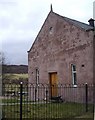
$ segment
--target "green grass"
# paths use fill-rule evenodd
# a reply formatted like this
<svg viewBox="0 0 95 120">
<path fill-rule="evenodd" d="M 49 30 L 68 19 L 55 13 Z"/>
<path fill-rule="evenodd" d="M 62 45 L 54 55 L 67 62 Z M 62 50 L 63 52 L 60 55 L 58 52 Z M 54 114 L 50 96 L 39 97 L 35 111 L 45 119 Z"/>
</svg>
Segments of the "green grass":
<svg viewBox="0 0 95 120">
<path fill-rule="evenodd" d="M 9 97 L 8 99 L 8 96 L 5 100 L 3 97 L 2 102 L 3 103 L 7 104 L 12 103 L 20 103 L 20 96 L 17 96 L 13 97 Z M 27 102 L 27 96 L 23 96 L 22 99 L 23 97 L 23 102 L 22 100 L 23 103 Z M 29 101 L 28 100 L 28 102 L 29 102 Z M 31 101 L 30 100 L 30 102 L 31 102 Z"/>
<path fill-rule="evenodd" d="M 6 98 L 8 99 L 2 99 L 2 103 L 7 103 L 5 104 L 12 103 L 17 103 L 18 101 L 18 99 L 12 98 L 14 99 L 10 99 Z"/>
<path fill-rule="evenodd" d="M 17 80 L 21 79 L 25 80 L 23 79 L 28 79 L 28 74 L 4 74 L 3 77 L 6 78 L 7 78 L 11 80 Z"/>
<path fill-rule="evenodd" d="M 93 118 L 92 109 L 92 105 L 89 105 L 89 111 L 86 115 L 85 109 L 85 105 L 77 103 L 50 103 L 44 104 L 46 103 L 38 104 L 37 103 L 35 104 L 34 105 L 32 101 L 31 104 L 23 104 L 23 111 L 22 109 L 23 113 L 22 111 L 23 115 L 23 118 Z M 20 107 L 19 104 L 15 104 L 17 105 L 7 105 L 3 106 L 3 112 L 7 118 L 10 118 L 11 115 L 11 118 L 19 118 L 20 113 L 19 109 L 20 111 Z"/>
<path fill-rule="evenodd" d="M 87 112 L 87 113 L 84 114 L 84 115 L 76 117 L 77 118 L 93 118 L 94 114 L 94 113 Z"/>
</svg>

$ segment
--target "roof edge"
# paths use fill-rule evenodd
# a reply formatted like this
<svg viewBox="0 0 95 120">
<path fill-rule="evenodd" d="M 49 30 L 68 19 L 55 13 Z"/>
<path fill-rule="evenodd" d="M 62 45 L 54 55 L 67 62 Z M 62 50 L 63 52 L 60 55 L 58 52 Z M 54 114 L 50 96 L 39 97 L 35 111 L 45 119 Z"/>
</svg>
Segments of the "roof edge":
<svg viewBox="0 0 95 120">
<path fill-rule="evenodd" d="M 34 41 L 31 47 L 27 52 L 29 53 L 30 52 L 32 48 L 35 43 L 35 42 L 37 39 L 37 38 L 39 35 L 46 21 L 48 17 L 51 13 L 54 13 L 51 9 L 47 16 L 42 26 L 41 27 L 41 28 L 38 33 L 35 39 L 34 40 Z"/>
<path fill-rule="evenodd" d="M 80 28 L 81 29 L 85 31 L 88 31 L 92 30 L 93 32 L 94 28 L 93 27 L 88 24 L 87 24 L 83 22 L 81 22 L 77 20 L 73 19 L 60 15 L 57 13 L 53 12 L 54 14 L 59 16 L 60 17 L 61 17 L 66 21 L 74 25 L 75 26 Z M 81 27 L 77 24 L 74 23 L 74 21 L 78 23 L 84 24 L 85 25 L 91 27 L 91 29 L 86 29 L 82 27 Z"/>
<path fill-rule="evenodd" d="M 58 14 L 54 12 L 52 8 L 52 4 L 51 3 L 51 7 L 50 11 L 47 16 L 43 24 L 36 37 L 31 47 L 27 52 L 29 53 L 31 50 L 37 39 L 37 38 L 39 35 L 47 19 L 51 13 L 53 13 L 58 16 L 61 17 L 66 21 L 72 24 L 77 27 L 78 27 L 83 30 L 86 31 L 94 31 L 94 28 L 87 24 L 76 20 L 72 19 L 69 18 Z M 75 24 L 74 21 L 81 24 L 86 25 L 89 27 L 92 27 L 88 29 L 86 29 L 85 28 L 78 26 L 80 25 Z"/>
</svg>

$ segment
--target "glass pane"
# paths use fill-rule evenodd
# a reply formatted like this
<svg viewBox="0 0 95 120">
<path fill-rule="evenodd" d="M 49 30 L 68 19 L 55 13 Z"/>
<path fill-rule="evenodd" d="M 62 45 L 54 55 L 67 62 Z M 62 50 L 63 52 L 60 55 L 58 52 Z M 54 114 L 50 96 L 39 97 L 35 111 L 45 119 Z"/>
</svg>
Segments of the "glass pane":
<svg viewBox="0 0 95 120">
<path fill-rule="evenodd" d="M 77 85 L 76 73 L 73 74 L 74 78 L 74 82 L 73 80 L 75 86 L 76 85 Z"/>
<path fill-rule="evenodd" d="M 72 65 L 73 69 L 73 71 L 76 71 L 76 66 L 74 65 Z"/>
</svg>

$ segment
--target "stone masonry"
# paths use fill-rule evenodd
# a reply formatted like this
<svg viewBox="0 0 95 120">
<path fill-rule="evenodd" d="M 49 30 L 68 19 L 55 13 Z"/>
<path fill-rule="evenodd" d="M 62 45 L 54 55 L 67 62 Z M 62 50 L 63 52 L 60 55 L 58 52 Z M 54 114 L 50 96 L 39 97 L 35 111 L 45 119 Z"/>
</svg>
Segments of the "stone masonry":
<svg viewBox="0 0 95 120">
<path fill-rule="evenodd" d="M 78 84 L 82 84 L 86 83 L 91 84 L 93 83 L 93 52 L 94 54 L 93 47 L 93 32 L 92 30 L 86 31 L 83 29 L 79 27 L 74 25 L 55 13 L 51 12 L 50 12 L 43 25 L 41 29 L 32 46 L 32 47 L 28 53 L 29 71 L 29 82 L 35 83 L 36 77 L 36 68 L 39 69 L 39 82 L 42 83 L 49 83 L 49 73 L 52 72 L 57 72 L 58 76 L 58 82 L 65 84 L 72 84 L 72 77 L 71 68 L 71 64 L 76 64 L 77 74 L 77 82 Z"/>
</svg>

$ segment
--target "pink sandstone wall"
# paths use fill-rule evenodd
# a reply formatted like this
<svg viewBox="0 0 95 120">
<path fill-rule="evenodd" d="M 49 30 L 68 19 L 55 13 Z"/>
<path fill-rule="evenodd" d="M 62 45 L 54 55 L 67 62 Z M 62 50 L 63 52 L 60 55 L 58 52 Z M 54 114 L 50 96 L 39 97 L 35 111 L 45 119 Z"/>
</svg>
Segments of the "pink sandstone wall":
<svg viewBox="0 0 95 120">
<path fill-rule="evenodd" d="M 36 68 L 40 69 L 39 70 L 39 82 L 42 83 L 49 83 L 49 73 L 52 72 L 57 72 L 58 76 L 58 82 L 61 83 L 65 84 L 66 83 L 72 84 L 72 79 L 71 64 L 75 64 L 76 65 L 77 73 L 77 83 L 80 84 L 86 83 L 90 84 L 93 83 L 93 31 L 84 31 L 83 29 L 76 26 L 66 21 L 61 17 L 60 16 L 58 17 L 53 13 L 51 12 L 49 15 L 37 37 L 33 45 L 31 50 L 28 55 L 29 71 L 29 82 L 35 83 L 36 79 Z"/>
</svg>

